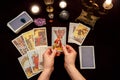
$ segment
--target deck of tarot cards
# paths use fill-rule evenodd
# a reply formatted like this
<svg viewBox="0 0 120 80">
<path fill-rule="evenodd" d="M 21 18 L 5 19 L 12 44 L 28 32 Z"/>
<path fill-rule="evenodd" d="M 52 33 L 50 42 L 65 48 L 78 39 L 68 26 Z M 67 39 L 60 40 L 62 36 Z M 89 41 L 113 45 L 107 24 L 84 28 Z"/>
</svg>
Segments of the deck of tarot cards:
<svg viewBox="0 0 120 80">
<path fill-rule="evenodd" d="M 7 23 L 7 25 L 14 33 L 18 33 L 23 29 L 33 22 L 33 20 L 26 11 L 21 12 L 17 17 L 16 17 Z"/>
</svg>

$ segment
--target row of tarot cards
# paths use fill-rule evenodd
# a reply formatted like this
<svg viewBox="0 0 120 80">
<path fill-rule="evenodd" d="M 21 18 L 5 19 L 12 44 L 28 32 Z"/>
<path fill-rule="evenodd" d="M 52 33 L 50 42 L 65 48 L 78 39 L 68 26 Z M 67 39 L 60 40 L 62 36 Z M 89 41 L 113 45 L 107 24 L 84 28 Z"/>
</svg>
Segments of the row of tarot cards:
<svg viewBox="0 0 120 80">
<path fill-rule="evenodd" d="M 42 71 L 43 71 L 43 58 L 42 56 L 45 51 L 49 47 L 48 45 L 47 34 L 46 27 L 43 27 L 39 28 L 33 28 L 33 29 L 26 32 L 22 34 L 16 38 L 11 41 L 21 54 L 22 56 L 21 55 L 18 59 L 27 77 L 28 78 L 29 78 Z M 80 45 L 79 51 L 80 59 L 80 68 L 83 69 L 91 69 L 95 68 L 94 51 L 94 46 L 89 46 L 83 47 L 82 44 L 85 39 L 87 35 L 90 30 L 90 28 L 80 23 L 74 23 L 70 22 L 69 26 L 68 43 L 75 43 L 79 45 Z M 51 30 L 52 38 L 52 46 L 51 46 L 53 49 L 56 48 L 58 52 L 62 52 L 62 45 L 66 45 L 66 34 L 67 30 L 66 27 L 52 27 L 52 32 Z"/>
</svg>

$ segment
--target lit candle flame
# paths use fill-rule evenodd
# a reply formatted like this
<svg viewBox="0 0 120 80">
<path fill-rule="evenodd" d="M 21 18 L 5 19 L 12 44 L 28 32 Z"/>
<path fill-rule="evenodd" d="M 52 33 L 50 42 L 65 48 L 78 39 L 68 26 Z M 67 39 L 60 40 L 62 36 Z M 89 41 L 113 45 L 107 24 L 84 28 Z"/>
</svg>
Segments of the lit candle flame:
<svg viewBox="0 0 120 80">
<path fill-rule="evenodd" d="M 110 5 L 112 2 L 112 0 L 107 0 L 105 1 L 106 5 Z"/>
<path fill-rule="evenodd" d="M 112 0 L 106 0 L 103 4 L 104 9 L 107 9 L 108 10 L 112 8 L 113 7 Z"/>
<path fill-rule="evenodd" d="M 59 4 L 60 8 L 62 8 L 62 9 L 67 7 L 67 5 L 66 1 L 61 1 Z"/>
</svg>

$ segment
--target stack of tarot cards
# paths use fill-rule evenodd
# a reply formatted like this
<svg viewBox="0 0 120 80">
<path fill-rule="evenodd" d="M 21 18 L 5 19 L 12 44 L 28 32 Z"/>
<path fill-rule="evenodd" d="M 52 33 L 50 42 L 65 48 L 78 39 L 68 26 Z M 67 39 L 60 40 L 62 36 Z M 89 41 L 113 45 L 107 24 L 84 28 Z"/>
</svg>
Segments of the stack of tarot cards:
<svg viewBox="0 0 120 80">
<path fill-rule="evenodd" d="M 26 11 L 21 12 L 17 17 L 16 17 L 7 23 L 7 25 L 14 33 L 18 33 L 23 29 L 29 25 L 33 22 L 33 20 L 30 16 Z"/>
<path fill-rule="evenodd" d="M 28 31 L 24 33 L 23 33 L 16 38 L 12 40 L 12 42 L 19 52 L 20 52 L 21 56 L 18 58 L 19 62 L 21 65 L 23 69 L 25 74 L 26 74 L 26 76 L 28 79 L 40 72 L 43 71 L 43 61 L 42 54 L 44 53 L 48 46 L 47 38 L 46 27 L 43 27 L 39 28 L 33 28 L 33 29 Z"/>
</svg>

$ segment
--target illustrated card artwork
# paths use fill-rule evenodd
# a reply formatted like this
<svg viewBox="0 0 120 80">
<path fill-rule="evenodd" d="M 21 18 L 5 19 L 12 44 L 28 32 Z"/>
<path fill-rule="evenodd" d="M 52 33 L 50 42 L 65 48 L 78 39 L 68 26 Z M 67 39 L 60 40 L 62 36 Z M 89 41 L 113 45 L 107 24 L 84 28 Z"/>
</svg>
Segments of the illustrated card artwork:
<svg viewBox="0 0 120 80">
<path fill-rule="evenodd" d="M 62 52 L 62 45 L 66 45 L 66 27 L 52 27 L 52 43 L 53 49 L 56 48 L 58 52 Z"/>
<path fill-rule="evenodd" d="M 35 50 L 30 50 L 32 51 L 28 51 L 28 54 L 29 60 L 33 73 L 39 73 L 40 72 L 39 67 L 39 53 Z"/>
<path fill-rule="evenodd" d="M 80 68 L 83 69 L 95 69 L 95 59 L 94 46 L 80 46 L 79 49 L 79 54 L 80 64 Z"/>
<path fill-rule="evenodd" d="M 17 33 L 21 31 L 22 29 L 26 27 L 33 22 L 33 20 L 26 11 L 21 12 L 17 17 L 16 17 L 7 23 L 7 25 L 13 32 Z"/>
<path fill-rule="evenodd" d="M 33 30 L 29 30 L 31 31 L 28 31 L 22 34 L 23 37 L 26 43 L 29 50 L 31 50 L 35 49 L 34 34 Z"/>
<path fill-rule="evenodd" d="M 22 36 L 21 35 L 16 38 L 12 40 L 12 42 L 16 48 L 17 48 L 21 55 L 23 55 L 27 53 L 28 49 L 24 40 Z"/>
<path fill-rule="evenodd" d="M 43 55 L 47 49 L 49 47 L 47 46 L 40 46 L 37 48 L 36 49 L 39 54 L 39 69 L 42 70 L 43 70 L 44 66 L 43 68 Z"/>
<path fill-rule="evenodd" d="M 69 25 L 69 29 L 68 42 L 71 43 L 75 43 L 79 45 L 83 45 L 82 44 L 88 34 L 90 30 L 90 28 L 80 23 L 70 23 Z"/>
<path fill-rule="evenodd" d="M 29 61 L 28 55 L 26 54 L 18 58 L 19 62 L 20 63 L 23 70 L 25 74 L 28 79 L 32 77 L 33 75 L 34 77 L 34 73 L 32 71 Z"/>
<path fill-rule="evenodd" d="M 46 28 L 45 27 L 43 28 L 34 28 L 34 35 L 35 43 L 35 47 L 42 46 L 47 46 L 48 44 L 47 43 L 47 39 Z"/>
</svg>

